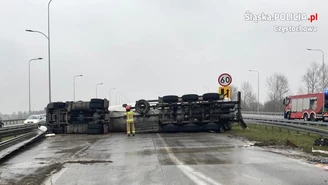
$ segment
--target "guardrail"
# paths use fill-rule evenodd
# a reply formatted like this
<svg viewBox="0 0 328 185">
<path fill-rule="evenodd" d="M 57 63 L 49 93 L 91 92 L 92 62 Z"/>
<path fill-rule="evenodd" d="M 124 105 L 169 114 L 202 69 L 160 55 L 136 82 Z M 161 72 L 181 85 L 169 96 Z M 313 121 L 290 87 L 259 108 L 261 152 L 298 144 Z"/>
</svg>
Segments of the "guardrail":
<svg viewBox="0 0 328 185">
<path fill-rule="evenodd" d="M 284 113 L 282 112 L 261 112 L 257 113 L 259 112 L 249 111 L 242 111 L 242 114 L 252 114 L 256 115 L 254 114 L 263 115 L 267 115 L 280 116 L 284 116 Z"/>
<path fill-rule="evenodd" d="M 2 121 L 4 124 L 4 126 L 14 125 L 18 124 L 22 124 L 25 122 L 23 121 L 27 119 L 12 119 L 10 120 L 2 120 Z"/>
<path fill-rule="evenodd" d="M 247 121 L 251 120 L 259 123 L 267 125 L 276 126 L 289 129 L 310 133 L 316 134 L 322 136 L 328 136 L 328 129 L 322 129 L 314 127 L 311 127 L 311 125 L 322 126 L 328 127 L 328 124 L 326 123 L 318 122 L 306 121 L 286 120 L 278 119 L 258 118 L 253 118 L 249 117 L 247 118 L 243 118 Z"/>
<path fill-rule="evenodd" d="M 27 124 L 23 125 L 17 125 L 9 126 L 1 128 L 0 129 L 0 140 L 3 137 L 5 137 L 17 135 L 26 133 L 31 131 L 37 128 L 38 128 L 38 124 Z"/>
</svg>

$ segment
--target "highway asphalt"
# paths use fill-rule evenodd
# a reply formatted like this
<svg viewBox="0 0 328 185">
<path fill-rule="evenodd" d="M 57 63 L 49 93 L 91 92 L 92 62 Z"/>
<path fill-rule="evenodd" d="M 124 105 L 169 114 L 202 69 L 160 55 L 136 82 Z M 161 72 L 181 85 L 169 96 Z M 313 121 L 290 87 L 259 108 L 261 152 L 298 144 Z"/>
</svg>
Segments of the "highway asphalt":
<svg viewBox="0 0 328 185">
<path fill-rule="evenodd" d="M 133 137 L 127 137 L 123 132 L 105 135 L 56 135 L 34 144 L 3 162 L 0 166 L 0 185 L 13 184 L 13 185 L 36 184 L 71 185 L 78 184 L 91 185 L 156 184 L 170 185 L 179 184 L 223 184 L 278 185 L 327 184 L 328 172 L 311 164 L 257 147 L 251 146 L 249 142 L 234 138 L 225 133 L 182 133 L 138 134 Z"/>
</svg>

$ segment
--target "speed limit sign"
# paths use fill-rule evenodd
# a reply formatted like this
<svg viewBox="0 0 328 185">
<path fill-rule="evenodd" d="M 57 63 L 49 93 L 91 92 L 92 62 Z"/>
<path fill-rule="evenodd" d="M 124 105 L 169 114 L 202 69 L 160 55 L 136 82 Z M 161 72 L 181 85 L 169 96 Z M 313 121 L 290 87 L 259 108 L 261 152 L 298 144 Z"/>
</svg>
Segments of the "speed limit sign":
<svg viewBox="0 0 328 185">
<path fill-rule="evenodd" d="M 231 84 L 232 80 L 232 79 L 231 75 L 227 73 L 224 73 L 220 75 L 218 79 L 219 84 L 224 87 L 229 86 Z"/>
</svg>

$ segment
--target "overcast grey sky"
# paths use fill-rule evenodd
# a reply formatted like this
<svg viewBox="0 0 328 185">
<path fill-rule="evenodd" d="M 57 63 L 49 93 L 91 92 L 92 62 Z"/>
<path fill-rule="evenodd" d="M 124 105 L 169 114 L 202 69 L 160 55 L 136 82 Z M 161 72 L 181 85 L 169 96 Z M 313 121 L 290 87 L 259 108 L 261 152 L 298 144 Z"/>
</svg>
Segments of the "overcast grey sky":
<svg viewBox="0 0 328 185">
<path fill-rule="evenodd" d="M 53 0 L 51 7 L 52 101 L 65 101 L 73 99 L 72 87 L 74 75 L 83 73 L 84 77 L 76 79 L 76 99 L 87 100 L 95 96 L 95 85 L 103 81 L 103 86 L 98 87 L 98 97 L 108 98 L 110 88 L 116 88 L 132 101 L 142 98 L 150 99 L 169 94 L 180 95 L 196 91 L 200 94 L 208 90 L 202 86 L 210 86 L 211 91 L 217 92 L 218 87 L 217 76 L 224 72 L 230 73 L 233 78 L 233 84 L 238 86 L 245 81 L 252 82 L 255 93 L 257 88 L 257 73 L 249 73 L 248 69 L 260 70 L 260 101 L 267 100 L 265 79 L 276 71 L 287 75 L 293 92 L 296 93 L 300 85 L 300 77 L 306 70 L 310 62 L 315 61 L 321 62 L 321 54 L 317 52 L 308 52 L 305 48 L 320 48 L 328 53 L 327 39 L 328 27 L 327 23 L 328 13 L 326 9 L 328 4 L 327 0 L 236 0 L 232 1 L 206 0 L 62 0 Z M 34 61 L 31 66 L 31 82 L 32 110 L 41 110 L 48 104 L 47 40 L 40 34 L 24 32 L 25 29 L 34 29 L 47 33 L 47 0 L 0 0 L 0 71 L 1 77 L 0 112 L 28 111 L 28 62 L 31 58 L 44 57 L 44 61 Z M 246 22 L 244 14 L 248 10 L 256 14 L 263 13 L 319 13 L 318 21 L 312 22 Z M 318 32 L 292 33 L 281 33 L 272 31 L 274 25 L 288 25 L 317 26 Z"/>
</svg>

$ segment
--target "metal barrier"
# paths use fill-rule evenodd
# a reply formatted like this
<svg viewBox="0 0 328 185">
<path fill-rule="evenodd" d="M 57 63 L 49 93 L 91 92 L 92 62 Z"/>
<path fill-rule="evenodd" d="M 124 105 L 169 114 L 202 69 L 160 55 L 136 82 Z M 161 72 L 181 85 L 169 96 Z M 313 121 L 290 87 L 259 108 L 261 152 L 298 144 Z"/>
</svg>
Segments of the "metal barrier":
<svg viewBox="0 0 328 185">
<path fill-rule="evenodd" d="M 257 113 L 259 112 L 249 111 L 242 111 L 242 114 L 252 114 L 257 115 L 255 114 L 262 115 L 267 115 L 280 116 L 284 116 L 284 113 L 282 112 L 261 112 Z"/>
<path fill-rule="evenodd" d="M 4 124 L 4 126 L 7 126 L 19 124 L 23 124 L 26 119 L 12 119 L 10 120 L 2 120 L 2 121 Z"/>
<path fill-rule="evenodd" d="M 319 122 L 305 121 L 287 120 L 280 119 L 262 118 L 253 118 L 249 117 L 247 118 L 243 118 L 247 121 L 251 121 L 250 120 L 263 124 L 267 125 L 276 126 L 289 129 L 300 131 L 308 133 L 312 133 L 317 134 L 321 136 L 328 136 L 328 129 L 324 129 L 313 127 L 310 126 L 312 125 L 319 126 L 323 126 L 328 127 L 328 125 L 327 123 Z"/>
</svg>

